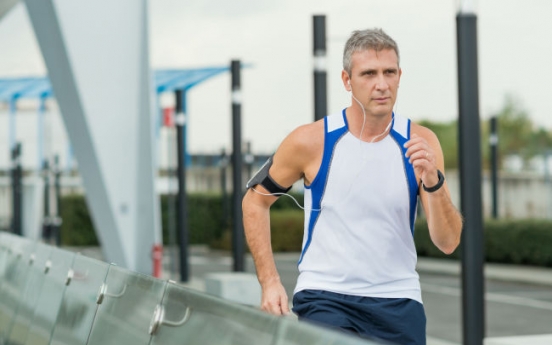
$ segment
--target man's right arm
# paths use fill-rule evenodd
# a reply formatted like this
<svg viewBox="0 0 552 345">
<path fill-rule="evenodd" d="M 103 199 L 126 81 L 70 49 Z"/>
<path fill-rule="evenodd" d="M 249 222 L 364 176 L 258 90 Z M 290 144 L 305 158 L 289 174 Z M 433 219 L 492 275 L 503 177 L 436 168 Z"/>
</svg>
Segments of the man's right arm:
<svg viewBox="0 0 552 345">
<path fill-rule="evenodd" d="M 249 248 L 253 256 L 257 273 L 257 276 L 262 289 L 261 309 L 272 314 L 279 315 L 284 315 L 289 313 L 288 298 L 279 276 L 275 263 L 271 245 L 270 226 L 270 206 L 277 198 L 273 196 L 264 196 L 257 193 L 250 189 L 245 195 L 242 203 L 244 228 Z M 269 193 L 262 187 L 258 185 L 253 188 L 263 193 Z"/>
<path fill-rule="evenodd" d="M 275 263 L 271 245 L 270 226 L 270 206 L 277 200 L 277 196 L 261 195 L 271 193 L 260 185 L 252 186 L 259 194 L 250 188 L 245 195 L 242 204 L 244 229 L 248 245 L 254 260 L 258 279 L 262 289 L 261 309 L 273 314 L 282 315 L 289 313 L 288 298 L 279 276 Z M 273 164 L 269 171 L 271 178 L 284 188 L 290 186 L 296 181 L 305 176 L 305 168 L 313 163 L 313 157 L 319 156 L 321 141 L 319 133 L 323 133 L 323 122 L 300 127 L 291 133 L 282 143 L 273 157 Z"/>
</svg>

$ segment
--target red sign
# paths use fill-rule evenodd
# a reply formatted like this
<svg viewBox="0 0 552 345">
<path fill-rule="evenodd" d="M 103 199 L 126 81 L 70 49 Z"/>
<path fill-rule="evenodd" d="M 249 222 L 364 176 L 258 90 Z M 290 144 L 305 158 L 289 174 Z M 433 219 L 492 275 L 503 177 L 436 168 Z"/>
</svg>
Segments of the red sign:
<svg viewBox="0 0 552 345">
<path fill-rule="evenodd" d="M 174 114 L 174 108 L 170 107 L 163 109 L 163 125 L 167 127 L 174 127 L 175 123 Z"/>
</svg>

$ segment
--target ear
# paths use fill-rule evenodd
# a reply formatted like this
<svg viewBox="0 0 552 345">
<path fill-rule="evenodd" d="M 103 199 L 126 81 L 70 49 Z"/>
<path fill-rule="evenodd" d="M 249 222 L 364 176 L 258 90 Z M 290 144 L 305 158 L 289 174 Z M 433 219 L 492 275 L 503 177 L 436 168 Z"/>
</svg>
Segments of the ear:
<svg viewBox="0 0 552 345">
<path fill-rule="evenodd" d="M 402 70 L 399 66 L 398 74 L 399 78 L 399 82 L 400 84 L 400 79 L 402 74 Z"/>
<path fill-rule="evenodd" d="M 350 78 L 348 73 L 344 70 L 342 70 L 342 78 L 343 84 L 346 90 L 347 91 L 351 91 Z"/>
</svg>

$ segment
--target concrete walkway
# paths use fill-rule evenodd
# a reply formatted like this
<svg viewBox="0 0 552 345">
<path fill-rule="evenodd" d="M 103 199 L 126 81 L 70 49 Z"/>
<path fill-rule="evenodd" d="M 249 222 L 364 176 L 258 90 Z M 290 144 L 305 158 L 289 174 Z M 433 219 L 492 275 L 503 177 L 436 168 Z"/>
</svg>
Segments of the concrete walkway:
<svg viewBox="0 0 552 345">
<path fill-rule="evenodd" d="M 486 279 L 524 283 L 528 283 L 552 286 L 552 268 L 547 268 L 528 266 L 502 264 L 490 263 L 486 263 L 484 267 L 484 274 Z M 461 262 L 454 260 L 419 257 L 417 268 L 419 272 L 431 272 L 444 274 L 457 275 L 461 275 Z"/>
</svg>

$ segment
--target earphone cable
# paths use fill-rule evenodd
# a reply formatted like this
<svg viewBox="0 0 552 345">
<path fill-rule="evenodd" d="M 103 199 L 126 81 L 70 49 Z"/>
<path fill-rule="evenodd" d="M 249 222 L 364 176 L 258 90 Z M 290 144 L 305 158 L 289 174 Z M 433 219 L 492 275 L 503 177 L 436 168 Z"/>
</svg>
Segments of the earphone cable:
<svg viewBox="0 0 552 345">
<path fill-rule="evenodd" d="M 291 195 L 287 193 L 282 193 L 278 192 L 274 193 L 264 193 L 257 190 L 253 187 L 251 187 L 252 190 L 257 193 L 264 196 L 280 196 L 282 195 L 290 197 L 295 203 L 298 207 L 304 210 L 305 210 L 305 207 L 301 206 L 297 200 Z M 311 211 L 322 211 L 322 209 L 311 209 Z"/>
</svg>

